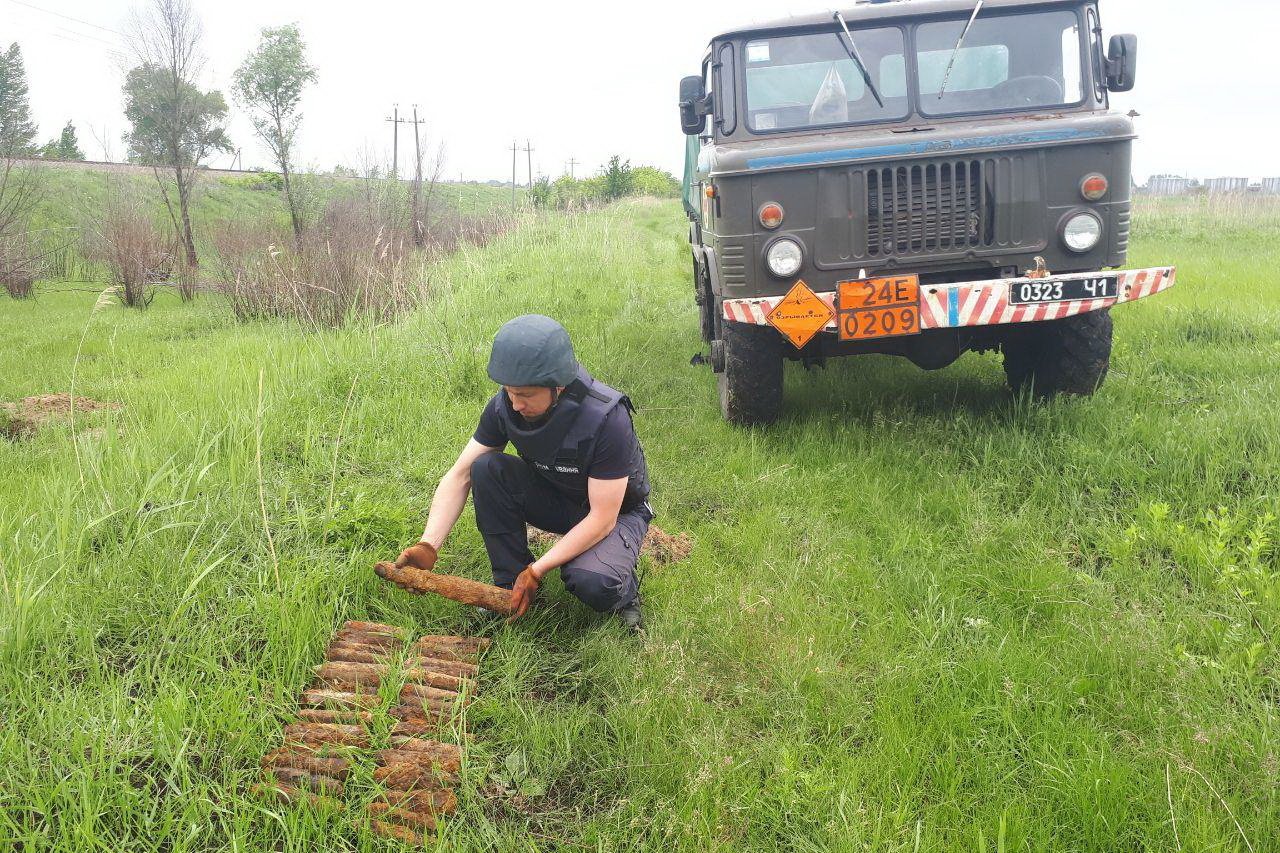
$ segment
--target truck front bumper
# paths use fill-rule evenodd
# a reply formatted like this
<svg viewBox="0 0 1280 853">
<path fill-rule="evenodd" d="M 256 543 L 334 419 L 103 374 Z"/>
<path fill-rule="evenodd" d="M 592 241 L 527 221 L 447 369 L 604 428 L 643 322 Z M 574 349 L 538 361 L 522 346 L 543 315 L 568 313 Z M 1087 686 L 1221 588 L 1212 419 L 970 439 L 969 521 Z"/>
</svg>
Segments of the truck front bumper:
<svg viewBox="0 0 1280 853">
<path fill-rule="evenodd" d="M 952 283 L 920 284 L 919 289 L 919 330 L 995 325 L 1053 320 L 1101 309 L 1153 295 L 1174 286 L 1176 267 L 1169 266 L 1132 270 L 1114 270 L 1056 275 L 1035 279 L 1024 277 Z M 1116 297 L 1017 304 L 1010 301 L 1010 289 L 1028 281 L 1046 283 L 1098 277 L 1102 275 L 1119 277 Z M 770 325 L 769 314 L 784 299 L 785 294 L 773 296 L 723 300 L 722 305 L 723 318 L 728 321 L 756 325 Z M 835 290 L 815 293 L 833 312 L 837 310 Z M 828 333 L 836 331 L 836 320 L 834 315 L 821 330 Z"/>
</svg>

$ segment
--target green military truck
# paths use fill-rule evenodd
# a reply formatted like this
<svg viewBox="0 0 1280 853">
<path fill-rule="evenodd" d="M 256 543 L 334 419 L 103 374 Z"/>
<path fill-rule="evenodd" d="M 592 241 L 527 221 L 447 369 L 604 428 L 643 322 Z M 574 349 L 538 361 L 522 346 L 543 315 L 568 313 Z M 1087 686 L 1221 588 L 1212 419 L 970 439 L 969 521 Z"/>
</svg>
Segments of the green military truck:
<svg viewBox="0 0 1280 853">
<path fill-rule="evenodd" d="M 781 412 L 784 359 L 813 364 L 834 356 L 879 353 L 903 356 L 926 370 L 945 367 L 966 351 L 1000 350 L 1010 386 L 1043 395 L 1093 393 L 1106 375 L 1111 351 L 1111 307 L 1173 286 L 1173 267 L 1124 270 L 1131 212 L 1132 117 L 1109 111 L 1109 93 L 1128 91 L 1134 85 L 1137 45 L 1133 35 L 1114 35 L 1105 49 L 1097 4 L 1083 0 L 890 0 L 725 32 L 710 41 L 700 74 L 680 81 L 679 117 L 687 140 L 683 186 L 696 298 L 726 419 L 742 424 L 769 423 Z"/>
</svg>

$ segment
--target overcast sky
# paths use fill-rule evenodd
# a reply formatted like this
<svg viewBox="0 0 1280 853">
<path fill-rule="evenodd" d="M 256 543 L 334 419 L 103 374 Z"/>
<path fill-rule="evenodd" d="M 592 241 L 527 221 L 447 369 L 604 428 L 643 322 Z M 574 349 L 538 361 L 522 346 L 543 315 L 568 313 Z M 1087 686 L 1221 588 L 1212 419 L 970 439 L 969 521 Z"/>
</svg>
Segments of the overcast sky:
<svg viewBox="0 0 1280 853">
<path fill-rule="evenodd" d="M 449 179 L 510 179 L 512 139 L 532 140 L 534 172 L 558 176 L 574 158 L 577 176 L 594 172 L 612 153 L 679 173 L 682 144 L 675 104 L 678 78 L 697 71 L 708 38 L 737 24 L 823 10 L 822 0 L 653 0 L 632 4 L 545 2 L 400 2 L 318 3 L 313 0 L 194 0 L 205 29 L 206 85 L 228 91 L 232 72 L 257 42 L 260 27 L 298 22 L 320 78 L 304 98 L 298 161 L 305 167 L 357 166 L 370 156 L 391 161 L 391 105 L 398 102 L 403 113 L 417 103 L 431 144 L 444 142 Z M 1200 177 L 1280 175 L 1276 37 L 1280 30 L 1280 4 L 1269 0 L 1101 0 L 1105 33 L 1132 32 L 1139 36 L 1138 86 L 1132 94 L 1113 96 L 1113 108 L 1139 111 L 1135 175 L 1170 172 Z M 128 61 L 123 37 L 133 1 L 119 0 L 0 0 L 0 43 L 19 42 L 24 56 L 33 111 L 44 141 L 72 119 L 88 158 L 104 159 L 104 141 L 115 160 L 124 156 L 121 84 Z M 234 103 L 231 135 L 247 166 L 270 166 L 269 158 Z M 524 181 L 526 156 L 519 152 L 520 181 Z M 231 158 L 219 156 L 212 165 L 229 166 Z"/>
</svg>

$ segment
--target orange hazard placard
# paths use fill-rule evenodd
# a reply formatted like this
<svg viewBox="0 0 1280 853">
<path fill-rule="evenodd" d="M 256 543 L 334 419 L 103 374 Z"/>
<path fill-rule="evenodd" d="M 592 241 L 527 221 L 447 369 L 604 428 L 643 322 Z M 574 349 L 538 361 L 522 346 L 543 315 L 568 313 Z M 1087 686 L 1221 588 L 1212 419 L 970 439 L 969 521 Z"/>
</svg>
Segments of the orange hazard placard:
<svg viewBox="0 0 1280 853">
<path fill-rule="evenodd" d="M 831 320 L 835 313 L 830 306 L 816 295 L 802 280 L 798 280 L 781 302 L 772 309 L 767 316 L 768 322 L 777 329 L 799 350 L 820 330 Z"/>
<path fill-rule="evenodd" d="M 914 334 L 920 331 L 918 275 L 909 274 L 839 282 L 837 296 L 838 317 L 837 322 L 838 339 L 845 341 Z"/>
</svg>

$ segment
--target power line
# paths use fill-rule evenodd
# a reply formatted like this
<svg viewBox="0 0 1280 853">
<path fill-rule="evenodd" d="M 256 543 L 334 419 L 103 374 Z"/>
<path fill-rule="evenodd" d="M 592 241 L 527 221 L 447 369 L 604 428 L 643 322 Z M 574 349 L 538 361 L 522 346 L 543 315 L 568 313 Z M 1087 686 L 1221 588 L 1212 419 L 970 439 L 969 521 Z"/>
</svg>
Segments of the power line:
<svg viewBox="0 0 1280 853">
<path fill-rule="evenodd" d="M 9 0 L 9 2 L 59 17 L 111 33 L 123 37 L 127 37 L 125 33 L 103 26 L 48 9 L 20 0 Z"/>
</svg>

